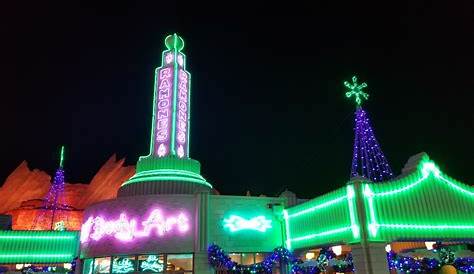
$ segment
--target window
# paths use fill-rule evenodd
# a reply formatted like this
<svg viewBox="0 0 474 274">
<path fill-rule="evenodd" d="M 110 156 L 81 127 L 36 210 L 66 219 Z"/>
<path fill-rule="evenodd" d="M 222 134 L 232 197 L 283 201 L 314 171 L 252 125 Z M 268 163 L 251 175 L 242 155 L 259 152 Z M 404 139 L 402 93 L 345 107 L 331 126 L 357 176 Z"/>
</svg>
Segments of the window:
<svg viewBox="0 0 474 274">
<path fill-rule="evenodd" d="M 93 273 L 110 273 L 110 269 L 111 259 L 110 257 L 103 257 L 101 258 L 95 258 L 94 263 L 94 268 Z"/>
<path fill-rule="evenodd" d="M 92 273 L 94 266 L 94 259 L 90 258 L 92 259 L 86 259 L 84 260 L 83 269 L 83 274 L 92 274 Z"/>
<path fill-rule="evenodd" d="M 119 256 L 113 258 L 112 267 L 112 273 L 127 273 L 135 271 L 135 256 Z"/>
<path fill-rule="evenodd" d="M 165 255 L 141 255 L 139 256 L 138 257 L 138 269 L 140 272 L 159 273 L 163 273 L 165 269 L 164 268 L 165 263 L 164 256 Z"/>
<path fill-rule="evenodd" d="M 240 264 L 245 265 L 250 265 L 254 264 L 254 253 L 242 253 L 242 263 Z"/>
<path fill-rule="evenodd" d="M 192 272 L 193 270 L 193 255 L 191 254 L 168 254 L 167 257 L 167 268 L 166 266 L 167 273 L 181 273 Z"/>
</svg>

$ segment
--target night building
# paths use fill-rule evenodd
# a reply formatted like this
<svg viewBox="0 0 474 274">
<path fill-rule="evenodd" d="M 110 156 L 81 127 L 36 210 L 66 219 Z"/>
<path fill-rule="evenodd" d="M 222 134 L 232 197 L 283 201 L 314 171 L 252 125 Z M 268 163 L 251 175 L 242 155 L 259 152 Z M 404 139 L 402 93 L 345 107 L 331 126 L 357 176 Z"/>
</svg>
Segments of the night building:
<svg viewBox="0 0 474 274">
<path fill-rule="evenodd" d="M 307 270 L 316 267 L 333 272 L 352 272 L 352 266 L 359 273 L 388 273 L 387 252 L 416 252 L 412 257 L 428 256 L 427 246 L 430 242 L 441 242 L 452 247 L 453 256 L 463 259 L 473 257 L 466 245 L 474 241 L 474 188 L 454 180 L 441 172 L 425 153 L 418 154 L 409 159 L 400 176 L 388 181 L 373 183 L 361 177 L 354 177 L 344 186 L 324 195 L 304 202 L 287 190 L 279 197 L 263 197 L 219 195 L 210 182 L 200 175 L 200 163 L 189 157 L 191 110 L 191 75 L 186 69 L 186 57 L 183 53 L 184 41 L 174 33 L 165 39 L 166 50 L 162 53 L 162 65 L 156 69 L 150 148 L 150 154 L 139 158 L 135 173 L 118 188 L 117 197 L 88 205 L 83 212 L 81 231 L 0 231 L 0 264 L 18 264 L 77 263 L 76 273 L 120 273 L 143 272 L 174 273 L 212 273 L 236 270 L 244 273 L 268 271 L 273 269 L 273 273 L 318 273 Z M 442 249 L 438 243 L 435 249 Z"/>
</svg>

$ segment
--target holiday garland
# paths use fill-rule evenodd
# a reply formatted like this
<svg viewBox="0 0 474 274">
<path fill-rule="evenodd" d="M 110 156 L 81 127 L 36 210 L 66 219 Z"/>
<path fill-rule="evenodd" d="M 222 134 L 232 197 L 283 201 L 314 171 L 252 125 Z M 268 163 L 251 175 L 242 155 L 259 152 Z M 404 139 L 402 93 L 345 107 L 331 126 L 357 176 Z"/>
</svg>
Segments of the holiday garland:
<svg viewBox="0 0 474 274">
<path fill-rule="evenodd" d="M 439 255 L 439 260 L 435 258 L 419 258 L 419 259 L 411 257 L 398 255 L 395 252 L 391 251 L 387 253 L 387 260 L 389 269 L 395 269 L 407 273 L 431 273 L 439 269 L 445 265 L 453 265 L 456 269 L 461 271 L 464 273 L 474 273 L 474 258 L 469 257 L 455 258 L 454 252 L 449 248 L 438 243 L 434 247 L 433 252 L 438 253 Z"/>
<path fill-rule="evenodd" d="M 208 259 L 211 266 L 218 269 L 230 271 L 236 273 L 272 273 L 272 270 L 275 265 L 290 265 L 292 273 L 303 274 L 316 274 L 326 271 L 327 267 L 330 266 L 337 272 L 353 272 L 352 255 L 349 253 L 344 260 L 336 260 L 335 255 L 330 249 L 324 248 L 321 251 L 315 266 L 302 266 L 303 262 L 290 251 L 283 247 L 277 247 L 261 262 L 250 265 L 245 265 L 239 264 L 231 259 L 228 255 L 222 248 L 215 244 L 211 244 L 208 248 Z"/>
</svg>

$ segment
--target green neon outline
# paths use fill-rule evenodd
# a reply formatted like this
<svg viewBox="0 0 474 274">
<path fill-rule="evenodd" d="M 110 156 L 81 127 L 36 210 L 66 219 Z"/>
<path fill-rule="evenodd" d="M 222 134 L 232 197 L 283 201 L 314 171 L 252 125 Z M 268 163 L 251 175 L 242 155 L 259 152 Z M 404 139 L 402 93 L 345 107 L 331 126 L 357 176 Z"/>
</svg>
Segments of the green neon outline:
<svg viewBox="0 0 474 274">
<path fill-rule="evenodd" d="M 208 183 L 202 180 L 198 179 L 189 178 L 176 176 L 151 176 L 153 177 L 149 177 L 132 179 L 121 185 L 123 186 L 134 183 L 145 182 L 154 181 L 152 180 L 161 181 L 182 181 L 187 182 L 198 183 L 212 188 L 212 186 Z"/>
<path fill-rule="evenodd" d="M 347 199 L 348 203 L 351 226 L 351 228 L 352 232 L 355 239 L 359 238 L 360 234 L 360 227 L 357 225 L 355 216 L 354 207 L 354 201 L 355 191 L 353 185 L 348 185 L 346 189 L 347 189 Z"/>
<path fill-rule="evenodd" d="M 377 224 L 378 227 L 385 227 L 397 229 L 438 229 L 442 230 L 455 229 L 459 229 L 474 230 L 474 225 L 420 225 L 400 224 Z"/>
<path fill-rule="evenodd" d="M 325 208 L 344 200 L 345 199 L 347 198 L 347 195 L 345 195 L 334 199 L 312 207 L 298 212 L 293 214 L 289 215 L 289 218 L 297 217 L 308 213 L 317 211 L 317 210 Z"/>
<path fill-rule="evenodd" d="M 59 165 L 62 169 L 63 165 L 64 159 L 64 146 L 65 145 L 61 146 L 60 155 L 60 160 Z"/>
<path fill-rule="evenodd" d="M 345 227 L 329 230 L 323 232 L 311 234 L 295 238 L 294 238 L 289 241 L 295 242 L 300 241 L 307 240 L 319 237 L 331 235 L 342 233 L 352 229 L 351 225 L 347 227 Z"/>
<path fill-rule="evenodd" d="M 285 222 L 286 240 L 285 239 L 286 248 L 290 250 L 291 250 L 291 236 L 290 232 L 289 219 L 288 210 L 284 209 L 283 212 L 283 214 Z"/>
<path fill-rule="evenodd" d="M 46 257 L 46 258 L 50 257 L 61 258 L 71 258 L 75 255 L 73 254 L 0 254 L 0 258 L 6 258 L 4 259 L 13 258 L 21 258 L 25 257 L 30 258 L 41 258 Z"/>
<path fill-rule="evenodd" d="M 67 240 L 76 239 L 76 236 L 33 236 L 13 235 L 5 236 L 7 235 L 0 235 L 0 239 L 15 240 Z"/>
<path fill-rule="evenodd" d="M 176 155 L 175 147 L 176 129 L 176 116 L 177 118 L 176 112 L 177 96 L 177 92 L 178 86 L 177 88 L 178 78 L 178 69 L 177 58 L 178 54 L 177 45 L 177 35 L 176 33 L 172 35 L 174 36 L 173 43 L 174 43 L 173 48 L 173 52 L 174 56 L 173 60 L 174 66 L 173 71 L 174 69 L 173 82 L 173 109 L 172 120 L 171 145 L 171 149 L 170 151 L 172 155 Z M 183 48 L 184 46 L 184 41 L 183 43 Z"/>
<path fill-rule="evenodd" d="M 375 215 L 374 201 L 372 200 L 376 197 L 382 197 L 401 193 L 413 188 L 423 182 L 431 176 L 441 180 L 449 186 L 457 191 L 470 196 L 474 196 L 474 191 L 472 192 L 464 188 L 444 177 L 439 169 L 433 161 L 427 161 L 421 165 L 418 169 L 422 176 L 421 178 L 412 183 L 394 190 L 382 192 L 374 193 L 368 184 L 364 184 L 364 189 L 363 194 L 367 200 L 369 208 L 369 221 L 367 225 L 372 237 L 376 237 L 379 227 L 385 227 L 393 229 L 438 229 L 442 230 L 453 229 L 474 229 L 474 226 L 458 225 L 428 225 L 406 224 L 378 224 Z"/>
</svg>

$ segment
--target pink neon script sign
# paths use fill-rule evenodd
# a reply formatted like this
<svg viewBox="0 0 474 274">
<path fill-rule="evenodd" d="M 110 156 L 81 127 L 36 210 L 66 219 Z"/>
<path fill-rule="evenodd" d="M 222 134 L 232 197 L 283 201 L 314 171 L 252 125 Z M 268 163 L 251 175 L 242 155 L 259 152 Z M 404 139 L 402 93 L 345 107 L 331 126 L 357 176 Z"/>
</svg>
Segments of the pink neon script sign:
<svg viewBox="0 0 474 274">
<path fill-rule="evenodd" d="M 125 213 L 121 213 L 118 219 L 114 220 L 107 220 L 99 216 L 90 216 L 81 228 L 81 243 L 87 242 L 91 239 L 97 241 L 108 236 L 112 236 L 122 241 L 128 241 L 142 237 L 150 237 L 153 233 L 159 236 L 163 236 L 173 231 L 177 231 L 180 233 L 186 233 L 189 229 L 189 221 L 185 214 L 181 212 L 174 216 L 164 217 L 159 209 L 155 209 L 150 214 L 147 219 L 141 222 L 141 231 L 137 226 L 137 221 L 134 219 L 128 219 Z"/>
</svg>

